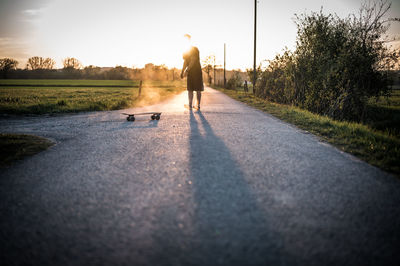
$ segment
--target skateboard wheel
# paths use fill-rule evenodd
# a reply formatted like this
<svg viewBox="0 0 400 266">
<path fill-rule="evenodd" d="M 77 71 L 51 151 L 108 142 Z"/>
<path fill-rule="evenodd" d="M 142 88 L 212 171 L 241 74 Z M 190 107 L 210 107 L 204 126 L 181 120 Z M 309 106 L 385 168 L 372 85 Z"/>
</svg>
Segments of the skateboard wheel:
<svg viewBox="0 0 400 266">
<path fill-rule="evenodd" d="M 160 116 L 158 115 L 154 118 L 156 118 L 156 120 L 160 120 Z"/>
<path fill-rule="evenodd" d="M 135 121 L 135 117 L 133 116 L 128 116 L 127 119 L 129 121 L 133 121 L 131 122 Z"/>
<path fill-rule="evenodd" d="M 156 119 L 156 118 L 153 114 L 151 117 L 152 120 Z"/>
</svg>

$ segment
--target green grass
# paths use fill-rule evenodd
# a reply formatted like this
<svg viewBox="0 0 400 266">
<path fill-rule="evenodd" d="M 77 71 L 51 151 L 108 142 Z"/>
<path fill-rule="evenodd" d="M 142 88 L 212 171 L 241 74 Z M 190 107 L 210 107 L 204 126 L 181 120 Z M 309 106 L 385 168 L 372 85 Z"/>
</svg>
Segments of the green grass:
<svg viewBox="0 0 400 266">
<path fill-rule="evenodd" d="M 392 90 L 390 97 L 381 97 L 377 100 L 374 98 L 370 99 L 369 104 L 371 105 L 375 105 L 375 106 L 388 108 L 395 109 L 399 109 L 400 107 L 400 89 Z"/>
<path fill-rule="evenodd" d="M 127 80 L 71 80 L 49 79 L 0 79 L 0 86 L 27 86 L 32 87 L 30 86 L 46 87 L 50 86 L 51 87 L 139 87 L 139 81 Z"/>
<path fill-rule="evenodd" d="M 392 86 L 392 89 L 395 90 L 400 90 L 400 84 L 396 84 Z"/>
<path fill-rule="evenodd" d="M 388 134 L 396 136 L 398 138 L 400 138 L 400 90 L 393 90 L 391 96 L 387 98 L 386 97 L 382 97 L 378 99 L 370 99 L 367 108 L 367 113 L 366 118 L 364 123 L 373 128 L 384 132 Z"/>
<path fill-rule="evenodd" d="M 31 135 L 19 134 L 0 134 L 0 167 L 4 167 L 10 165 L 13 161 L 22 159 L 22 158 L 33 155 L 37 153 L 46 149 L 54 144 L 54 143 L 44 138 L 36 136 Z"/>
<path fill-rule="evenodd" d="M 89 111 L 115 110 L 158 103 L 184 90 L 186 84 L 182 81 L 152 81 L 144 82 L 141 97 L 138 97 L 139 87 L 113 87 L 112 83 L 119 86 L 122 84 L 135 84 L 138 82 L 128 81 L 86 80 L 34 80 L 46 85 L 45 87 L 39 86 L 35 87 L 29 86 L 0 86 L 0 113 L 9 114 L 35 114 L 58 113 Z M 24 85 L 28 80 L 13 80 L 14 84 Z M 87 85 L 83 86 L 82 84 L 94 84 L 97 86 L 93 87 Z M 53 87 L 48 84 L 57 84 Z M 108 87 L 98 87 L 103 85 Z"/>
<path fill-rule="evenodd" d="M 336 121 L 325 116 L 321 116 L 292 106 L 277 104 L 255 97 L 251 94 L 246 94 L 241 91 L 226 90 L 220 88 L 216 88 L 233 98 L 240 101 L 271 114 L 282 120 L 295 125 L 300 128 L 318 136 L 323 140 L 335 146 L 344 151 L 352 154 L 365 161 L 382 169 L 400 176 L 400 140 L 398 136 L 394 135 L 389 131 L 380 131 L 363 124 L 348 122 Z M 396 99 L 397 95 L 392 101 L 398 104 Z"/>
</svg>

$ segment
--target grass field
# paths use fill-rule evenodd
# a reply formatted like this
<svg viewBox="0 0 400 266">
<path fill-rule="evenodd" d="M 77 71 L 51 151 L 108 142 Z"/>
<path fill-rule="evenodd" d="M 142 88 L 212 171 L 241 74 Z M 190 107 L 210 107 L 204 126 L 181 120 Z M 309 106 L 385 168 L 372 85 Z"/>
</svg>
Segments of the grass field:
<svg viewBox="0 0 400 266">
<path fill-rule="evenodd" d="M 27 156 L 33 155 L 41 151 L 46 149 L 54 144 L 50 141 L 44 138 L 39 137 L 30 135 L 20 134 L 0 134 L 0 167 L 4 167 L 10 165 L 12 161 L 19 160 Z"/>
<path fill-rule="evenodd" d="M 186 89 L 185 84 L 182 80 L 176 81 L 152 81 L 144 82 L 141 97 L 138 97 L 139 91 L 138 82 L 122 80 L 115 81 L 111 80 L 0 80 L 0 113 L 11 114 L 34 114 L 57 113 L 88 111 L 114 110 L 157 103 Z"/>
<path fill-rule="evenodd" d="M 378 130 L 368 125 L 357 123 L 338 121 L 303 110 L 292 106 L 277 104 L 255 97 L 251 94 L 246 94 L 242 91 L 225 90 L 221 88 L 216 88 L 229 96 L 273 115 L 284 121 L 291 123 L 302 129 L 310 132 L 318 136 L 342 150 L 352 154 L 367 162 L 380 168 L 400 176 L 400 139 L 399 135 L 395 134 L 395 129 L 399 126 L 392 117 L 398 117 L 398 110 L 400 101 L 398 91 L 394 92 L 391 98 L 370 103 L 371 110 L 375 109 L 378 113 L 377 118 L 387 115 L 388 121 L 382 121 L 382 125 L 383 130 Z M 376 128 L 379 121 L 371 118 L 371 122 Z"/>
<path fill-rule="evenodd" d="M 125 80 L 70 80 L 48 79 L 0 79 L 0 86 L 25 86 L 32 87 L 30 86 L 45 87 L 139 87 L 139 81 Z"/>
</svg>

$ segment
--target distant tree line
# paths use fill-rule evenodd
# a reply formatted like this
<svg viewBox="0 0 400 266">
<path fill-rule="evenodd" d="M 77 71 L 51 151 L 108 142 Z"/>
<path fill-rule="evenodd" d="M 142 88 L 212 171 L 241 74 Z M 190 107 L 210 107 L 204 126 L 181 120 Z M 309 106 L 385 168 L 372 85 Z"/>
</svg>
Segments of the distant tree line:
<svg viewBox="0 0 400 266">
<path fill-rule="evenodd" d="M 174 68 L 170 69 L 163 65 L 146 64 L 144 68 L 132 68 L 120 66 L 104 68 L 91 65 L 84 67 L 78 59 L 71 57 L 63 59 L 63 69 L 54 69 L 55 61 L 50 58 L 45 58 L 36 56 L 28 59 L 27 63 L 24 69 L 17 68 L 19 62 L 10 58 L 4 58 L 0 59 L 0 78 L 19 79 L 81 79 L 128 80 L 132 79 L 137 80 L 172 80 L 179 79 L 179 71 Z"/>
<path fill-rule="evenodd" d="M 308 15 L 296 16 L 297 34 L 296 48 L 293 52 L 286 49 L 283 53 L 270 60 L 267 68 L 263 70 L 258 69 L 257 88 L 256 95 L 278 103 L 291 104 L 319 114 L 327 115 L 336 119 L 363 120 L 365 114 L 367 101 L 372 97 L 388 96 L 398 65 L 399 59 L 399 50 L 392 50 L 387 46 L 383 37 L 388 28 L 387 20 L 382 19 L 391 6 L 387 2 L 381 1 L 377 3 L 368 2 L 361 7 L 359 15 L 352 15 L 343 19 L 335 15 L 325 15 L 322 11 Z"/>
</svg>

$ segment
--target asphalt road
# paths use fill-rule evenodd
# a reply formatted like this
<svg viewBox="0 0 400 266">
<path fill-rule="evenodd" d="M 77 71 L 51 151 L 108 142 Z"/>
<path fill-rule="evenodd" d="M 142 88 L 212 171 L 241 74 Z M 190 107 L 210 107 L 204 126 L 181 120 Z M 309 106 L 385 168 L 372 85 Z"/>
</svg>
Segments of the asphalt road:
<svg viewBox="0 0 400 266">
<path fill-rule="evenodd" d="M 160 121 L 150 121 L 148 117 L 138 117 L 134 123 L 126 121 L 120 111 L 87 113 L 74 115 L 39 117 L 9 117 L 0 119 L 0 132 L 15 132 L 35 134 L 53 139 L 58 143 L 48 150 L 0 171 L 0 265 L 342 265 L 400 265 L 400 180 L 345 153 L 321 141 L 316 137 L 266 114 L 237 102 L 208 87 L 203 96 L 202 112 L 191 112 L 183 107 L 187 94 L 181 94 L 169 102 L 135 111 L 163 111 Z"/>
</svg>

